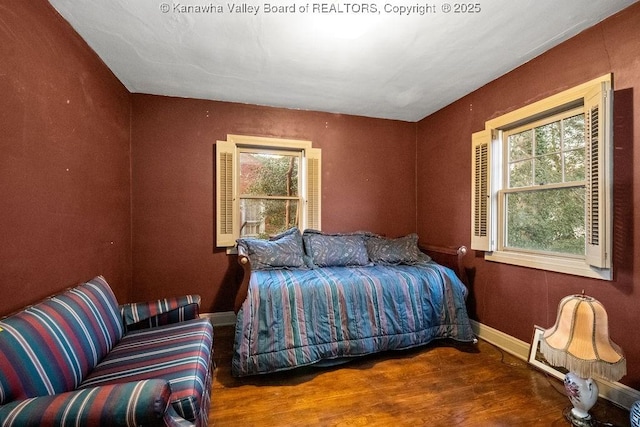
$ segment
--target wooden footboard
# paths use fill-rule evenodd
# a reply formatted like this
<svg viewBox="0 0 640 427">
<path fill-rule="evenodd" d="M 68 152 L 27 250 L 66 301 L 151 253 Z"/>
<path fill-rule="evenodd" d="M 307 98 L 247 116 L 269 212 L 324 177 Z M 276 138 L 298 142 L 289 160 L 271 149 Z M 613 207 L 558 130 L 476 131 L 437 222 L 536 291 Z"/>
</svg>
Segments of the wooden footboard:
<svg viewBox="0 0 640 427">
<path fill-rule="evenodd" d="M 468 279 L 463 260 L 468 251 L 466 246 L 454 247 L 445 247 L 420 244 L 419 246 L 420 250 L 427 254 L 436 262 L 452 269 L 465 285 L 469 285 Z M 242 279 L 234 301 L 234 310 L 236 314 L 239 311 L 247 295 L 251 273 L 251 263 L 247 253 L 240 247 L 238 247 L 238 262 L 242 268 Z"/>
</svg>

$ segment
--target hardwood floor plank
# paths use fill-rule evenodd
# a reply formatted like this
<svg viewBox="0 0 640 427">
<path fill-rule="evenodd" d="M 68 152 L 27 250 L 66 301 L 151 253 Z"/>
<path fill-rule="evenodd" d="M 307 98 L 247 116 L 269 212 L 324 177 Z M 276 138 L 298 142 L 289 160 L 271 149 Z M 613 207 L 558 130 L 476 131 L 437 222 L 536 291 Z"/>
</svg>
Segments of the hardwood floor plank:
<svg viewBox="0 0 640 427">
<path fill-rule="evenodd" d="M 570 405 L 560 381 L 536 370 L 526 363 L 481 340 L 477 346 L 441 342 L 415 349 L 386 353 L 359 358 L 347 364 L 328 368 L 305 368 L 273 374 L 233 379 L 230 371 L 233 343 L 233 327 L 217 327 L 215 331 L 215 358 L 217 365 L 212 392 L 212 400 L 209 425 L 218 427 L 253 426 L 270 427 L 293 426 L 380 427 L 423 426 L 568 426 L 561 412 Z M 602 423 L 624 427 L 629 426 L 629 412 L 600 398 L 591 413 Z"/>
</svg>

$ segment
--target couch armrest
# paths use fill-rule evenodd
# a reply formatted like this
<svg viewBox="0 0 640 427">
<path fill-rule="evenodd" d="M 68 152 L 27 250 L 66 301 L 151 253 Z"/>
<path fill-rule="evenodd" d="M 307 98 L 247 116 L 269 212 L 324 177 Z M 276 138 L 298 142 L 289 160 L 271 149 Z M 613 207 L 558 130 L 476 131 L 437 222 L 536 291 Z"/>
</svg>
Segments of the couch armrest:
<svg viewBox="0 0 640 427">
<path fill-rule="evenodd" d="M 67 426 L 72 425 L 95 426 L 160 426 L 171 425 L 172 421 L 167 413 L 171 392 L 170 384 L 165 380 L 153 379 L 81 389 L 49 396 L 43 396 L 14 401 L 0 407 L 0 424 L 4 427 L 14 426 L 25 427 L 46 425 L 51 426 Z"/>
<path fill-rule="evenodd" d="M 186 295 L 181 297 L 169 298 L 155 301 L 139 303 L 132 303 L 121 305 L 120 310 L 122 315 L 125 331 L 129 331 L 164 325 L 192 319 L 198 318 L 199 314 L 199 307 L 201 299 L 199 295 Z"/>
<path fill-rule="evenodd" d="M 638 400 L 633 403 L 630 409 L 630 423 L 631 427 L 640 427 L 640 400 Z"/>
</svg>

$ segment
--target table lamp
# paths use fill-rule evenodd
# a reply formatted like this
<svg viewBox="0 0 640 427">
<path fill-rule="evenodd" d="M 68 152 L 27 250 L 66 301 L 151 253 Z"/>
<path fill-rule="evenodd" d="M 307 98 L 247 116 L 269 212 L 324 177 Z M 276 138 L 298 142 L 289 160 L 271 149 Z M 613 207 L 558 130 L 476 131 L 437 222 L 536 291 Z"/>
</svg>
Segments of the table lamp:
<svg viewBox="0 0 640 427">
<path fill-rule="evenodd" d="M 569 371 L 564 378 L 565 389 L 573 407 L 570 411 L 565 411 L 565 417 L 575 426 L 591 426 L 596 424 L 588 411 L 596 402 L 598 395 L 598 386 L 591 376 L 597 376 L 610 381 L 617 381 L 626 374 L 626 362 L 622 349 L 609 339 L 608 318 L 603 305 L 593 297 L 585 296 L 584 292 L 580 295 L 570 295 L 560 301 L 555 325 L 544 331 L 540 344 L 540 351 L 551 365 L 565 368 Z"/>
</svg>

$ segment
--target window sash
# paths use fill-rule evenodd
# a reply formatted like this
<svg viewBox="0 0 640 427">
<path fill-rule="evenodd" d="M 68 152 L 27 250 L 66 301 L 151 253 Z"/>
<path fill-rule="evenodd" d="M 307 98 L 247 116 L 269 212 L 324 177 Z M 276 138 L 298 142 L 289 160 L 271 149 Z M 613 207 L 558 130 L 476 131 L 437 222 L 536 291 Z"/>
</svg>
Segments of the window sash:
<svg viewBox="0 0 640 427">
<path fill-rule="evenodd" d="M 561 183 L 525 188 L 517 188 L 500 190 L 498 193 L 499 204 L 499 222 L 501 226 L 498 231 L 498 251 L 504 251 L 519 252 L 542 255 L 580 259 L 585 260 L 585 249 L 579 254 L 540 249 L 534 249 L 521 247 L 509 244 L 508 228 L 509 224 L 507 201 L 508 195 L 516 195 L 526 193 L 531 193 L 542 192 L 550 190 L 581 188 L 585 187 L 584 182 L 572 182 L 568 183 Z M 586 217 L 581 216 L 582 224 L 585 225 Z"/>
<path fill-rule="evenodd" d="M 241 200 L 255 199 L 274 200 L 282 200 L 301 201 L 304 199 L 303 198 L 299 196 L 279 196 L 257 195 L 250 195 L 246 194 L 244 195 L 240 195 L 239 198 Z"/>
<path fill-rule="evenodd" d="M 291 196 L 281 196 L 283 197 L 298 198 L 301 193 L 302 181 L 301 177 L 302 177 L 300 166 L 302 162 L 303 154 L 303 150 L 296 150 L 288 151 L 276 149 L 264 149 L 248 148 L 240 146 L 238 148 L 238 156 L 241 166 L 242 164 L 242 154 L 257 155 L 281 156 L 295 159 L 297 162 L 297 172 L 295 176 L 297 184 L 295 191 L 295 195 Z M 240 198 L 258 197 L 263 198 L 272 197 L 267 194 L 261 193 L 254 194 L 240 194 Z M 240 176 L 243 170 L 239 170 Z"/>
<path fill-rule="evenodd" d="M 504 169 L 502 174 L 504 181 L 501 187 L 506 189 L 515 188 L 525 188 L 538 187 L 542 184 L 536 182 L 536 172 L 542 161 L 545 157 L 549 157 L 555 155 L 559 156 L 561 164 L 561 168 L 560 172 L 561 176 L 560 180 L 554 183 L 567 182 L 577 182 L 575 181 L 567 181 L 566 159 L 568 154 L 585 150 L 584 142 L 581 147 L 573 147 L 565 148 L 567 142 L 564 137 L 565 125 L 565 120 L 584 114 L 584 106 L 579 108 L 574 108 L 562 111 L 539 120 L 531 122 L 521 126 L 503 131 L 501 140 L 504 145 L 502 162 Z M 560 148 L 543 154 L 537 153 L 538 142 L 535 136 L 536 130 L 555 123 L 559 123 L 560 137 Z M 510 137 L 527 131 L 532 131 L 531 153 L 515 159 L 510 159 L 511 148 L 509 141 Z M 531 160 L 532 168 L 531 184 L 514 187 L 511 181 L 510 167 L 515 164 L 527 162 Z"/>
<path fill-rule="evenodd" d="M 301 227 L 301 212 L 302 198 L 274 197 L 250 197 L 246 198 L 240 197 L 240 204 L 239 215 L 241 219 L 241 224 L 239 232 L 239 237 L 261 237 L 271 236 L 294 226 Z M 270 202 L 277 202 L 278 216 L 273 216 L 268 213 L 273 206 Z M 283 222 L 275 222 L 276 218 Z M 278 227 L 285 227 L 281 229 Z"/>
</svg>

